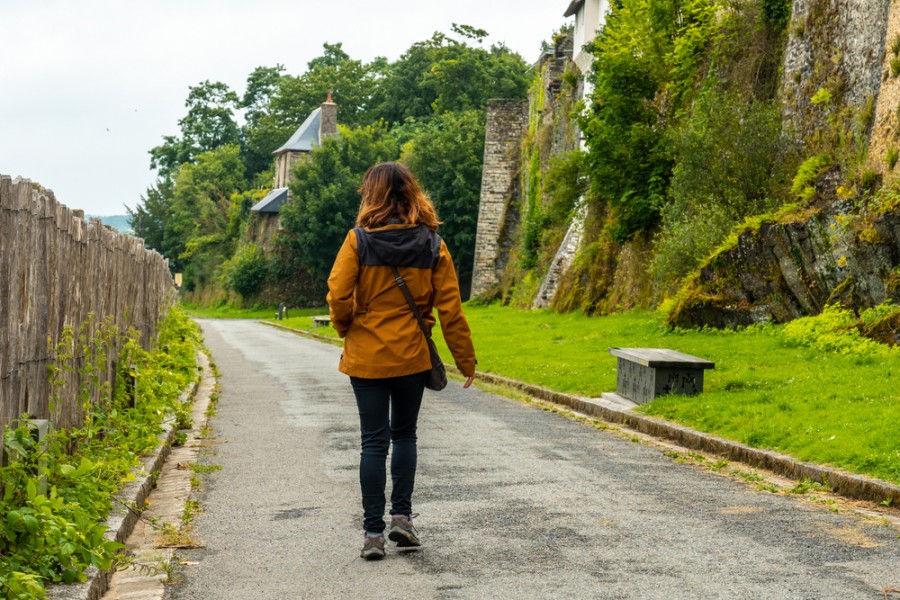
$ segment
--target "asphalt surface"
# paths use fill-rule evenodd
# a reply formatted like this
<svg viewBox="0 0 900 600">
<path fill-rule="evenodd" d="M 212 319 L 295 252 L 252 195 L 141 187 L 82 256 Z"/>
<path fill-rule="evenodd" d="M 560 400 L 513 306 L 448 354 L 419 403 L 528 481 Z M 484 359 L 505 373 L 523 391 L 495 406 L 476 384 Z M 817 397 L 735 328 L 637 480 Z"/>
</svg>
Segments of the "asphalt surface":
<svg viewBox="0 0 900 600">
<path fill-rule="evenodd" d="M 179 551 L 183 582 L 168 589 L 171 599 L 425 598 L 820 599 L 882 599 L 884 588 L 900 588 L 900 540 L 896 529 L 785 497 L 753 490 L 746 485 L 666 458 L 659 450 L 474 388 L 465 391 L 455 382 L 440 393 L 426 392 L 419 427 L 419 462 L 414 505 L 423 548 L 401 553 L 391 543 L 385 560 L 368 562 L 358 558 L 362 535 L 358 479 L 358 419 L 349 380 L 336 370 L 340 349 L 253 322 L 205 320 L 200 322 L 221 376 L 220 412 L 211 420 L 218 443 L 207 461 L 223 468 L 210 476 L 200 497 L 205 510 L 194 523 L 205 549 Z"/>
</svg>

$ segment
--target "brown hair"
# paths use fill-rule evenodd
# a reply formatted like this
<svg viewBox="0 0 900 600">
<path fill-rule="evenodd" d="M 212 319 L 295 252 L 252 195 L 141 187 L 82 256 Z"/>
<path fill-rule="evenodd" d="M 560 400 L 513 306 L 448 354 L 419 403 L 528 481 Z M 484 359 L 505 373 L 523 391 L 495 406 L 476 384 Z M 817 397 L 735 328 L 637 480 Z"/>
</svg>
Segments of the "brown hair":
<svg viewBox="0 0 900 600">
<path fill-rule="evenodd" d="M 409 224 L 422 224 L 435 231 L 441 222 L 431 201 L 421 188 L 412 173 L 404 166 L 395 162 L 383 162 L 370 167 L 364 175 L 362 184 L 358 191 L 362 197 L 362 201 L 355 225 L 370 228 L 384 226 L 395 220 Z"/>
</svg>

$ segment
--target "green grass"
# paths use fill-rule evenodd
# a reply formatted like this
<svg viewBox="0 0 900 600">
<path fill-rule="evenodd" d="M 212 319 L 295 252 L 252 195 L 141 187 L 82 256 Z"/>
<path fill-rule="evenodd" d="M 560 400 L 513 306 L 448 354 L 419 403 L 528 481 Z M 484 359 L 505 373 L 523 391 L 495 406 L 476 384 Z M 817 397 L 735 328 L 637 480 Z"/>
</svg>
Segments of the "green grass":
<svg viewBox="0 0 900 600">
<path fill-rule="evenodd" d="M 252 319 L 262 320 L 306 331 L 311 331 L 324 336 L 339 338 L 337 333 L 331 326 L 315 328 L 312 316 L 327 316 L 329 312 L 328 307 L 306 308 L 293 308 L 288 310 L 288 318 L 280 320 L 276 319 L 277 307 L 270 307 L 242 309 L 229 306 L 213 307 L 205 307 L 181 302 L 182 309 L 190 316 L 196 318 Z"/>
<path fill-rule="evenodd" d="M 524 311 L 507 307 L 470 305 L 465 308 L 474 336 L 479 369 L 563 392 L 594 397 L 616 389 L 616 358 L 607 352 L 610 347 L 667 347 L 713 361 L 716 369 L 705 372 L 705 393 L 696 397 L 665 396 L 637 410 L 752 446 L 783 452 L 805 461 L 828 464 L 900 484 L 900 353 L 845 334 L 824 331 L 832 320 L 837 323 L 833 312 L 818 318 L 796 321 L 790 327 L 762 326 L 741 331 L 699 330 L 668 330 L 659 313 L 636 311 L 600 317 L 539 311 Z M 331 337 L 338 337 L 331 327 L 313 328 L 311 315 L 326 314 L 327 309 L 312 309 L 280 323 Z M 446 363 L 453 362 L 437 328 L 434 334 Z M 847 343 L 833 343 L 836 334 Z"/>
<path fill-rule="evenodd" d="M 241 319 L 255 319 L 272 318 L 277 312 L 277 307 L 267 307 L 248 309 L 241 309 L 230 306 L 208 307 L 186 303 L 181 303 L 181 307 L 190 317 L 199 318 L 218 318 Z"/>
<path fill-rule="evenodd" d="M 466 313 L 474 333 L 479 369 L 565 392 L 593 397 L 616 388 L 616 358 L 608 353 L 608 347 L 666 347 L 716 362 L 716 369 L 705 373 L 705 393 L 696 397 L 666 396 L 641 407 L 640 411 L 757 447 L 782 451 L 801 460 L 836 466 L 900 484 L 900 354 L 879 346 L 875 351 L 863 344 L 859 353 L 836 353 L 804 346 L 789 339 L 782 327 L 758 327 L 738 332 L 713 330 L 669 331 L 657 313 L 635 311 L 598 318 L 544 311 L 522 311 L 500 306 L 467 306 Z M 452 360 L 440 343 L 445 360 Z"/>
<path fill-rule="evenodd" d="M 314 333 L 318 335 L 340 339 L 337 332 L 332 326 L 323 326 L 315 327 L 313 320 L 314 316 L 328 316 L 328 308 L 308 309 L 303 311 L 291 312 L 291 318 L 280 321 L 273 319 L 267 319 L 267 320 L 281 325 Z"/>
<path fill-rule="evenodd" d="M 181 303 L 183 310 L 190 316 L 196 318 L 256 319 L 263 319 L 276 322 L 277 307 L 256 307 L 248 309 L 235 308 L 231 306 L 207 307 L 185 303 Z M 328 307 L 320 308 L 289 309 L 288 313 L 291 319 L 280 321 L 285 324 L 297 317 L 310 317 L 316 315 L 328 315 Z"/>
</svg>

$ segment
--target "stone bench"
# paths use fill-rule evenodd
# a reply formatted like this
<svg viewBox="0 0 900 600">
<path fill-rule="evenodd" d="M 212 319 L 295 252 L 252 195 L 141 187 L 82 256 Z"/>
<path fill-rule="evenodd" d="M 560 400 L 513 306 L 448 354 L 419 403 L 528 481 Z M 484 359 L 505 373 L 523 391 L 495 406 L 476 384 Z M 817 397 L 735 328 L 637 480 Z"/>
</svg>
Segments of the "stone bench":
<svg viewBox="0 0 900 600">
<path fill-rule="evenodd" d="M 706 360 L 669 349 L 649 348 L 610 348 L 608 352 L 618 358 L 617 369 L 617 394 L 640 404 L 647 403 L 659 395 L 674 394 L 694 395 L 703 392 L 704 370 L 714 368 L 714 363 Z"/>
<path fill-rule="evenodd" d="M 318 328 L 324 326 L 330 326 L 331 322 L 330 316 L 316 316 L 312 317 L 314 326 L 314 328 Z"/>
</svg>

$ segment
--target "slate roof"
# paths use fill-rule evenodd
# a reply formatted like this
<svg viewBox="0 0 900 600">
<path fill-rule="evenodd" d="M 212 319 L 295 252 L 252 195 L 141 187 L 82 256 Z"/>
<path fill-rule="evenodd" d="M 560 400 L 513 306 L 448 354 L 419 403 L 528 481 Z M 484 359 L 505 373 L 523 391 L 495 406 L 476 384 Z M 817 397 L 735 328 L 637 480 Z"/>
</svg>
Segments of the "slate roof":
<svg viewBox="0 0 900 600">
<path fill-rule="evenodd" d="M 272 190 L 261 200 L 250 208 L 251 212 L 270 213 L 278 213 L 282 205 L 286 202 L 288 195 L 288 188 L 277 188 Z"/>
<path fill-rule="evenodd" d="M 294 133 L 285 144 L 273 152 L 273 154 L 279 154 L 289 151 L 311 151 L 313 147 L 319 144 L 319 133 L 321 117 L 321 108 L 315 108 L 309 115 L 303 123 Z"/>
<path fill-rule="evenodd" d="M 584 4 L 585 0 L 573 0 L 569 5 L 566 11 L 563 16 L 568 17 L 576 14 L 580 7 Z"/>
</svg>

